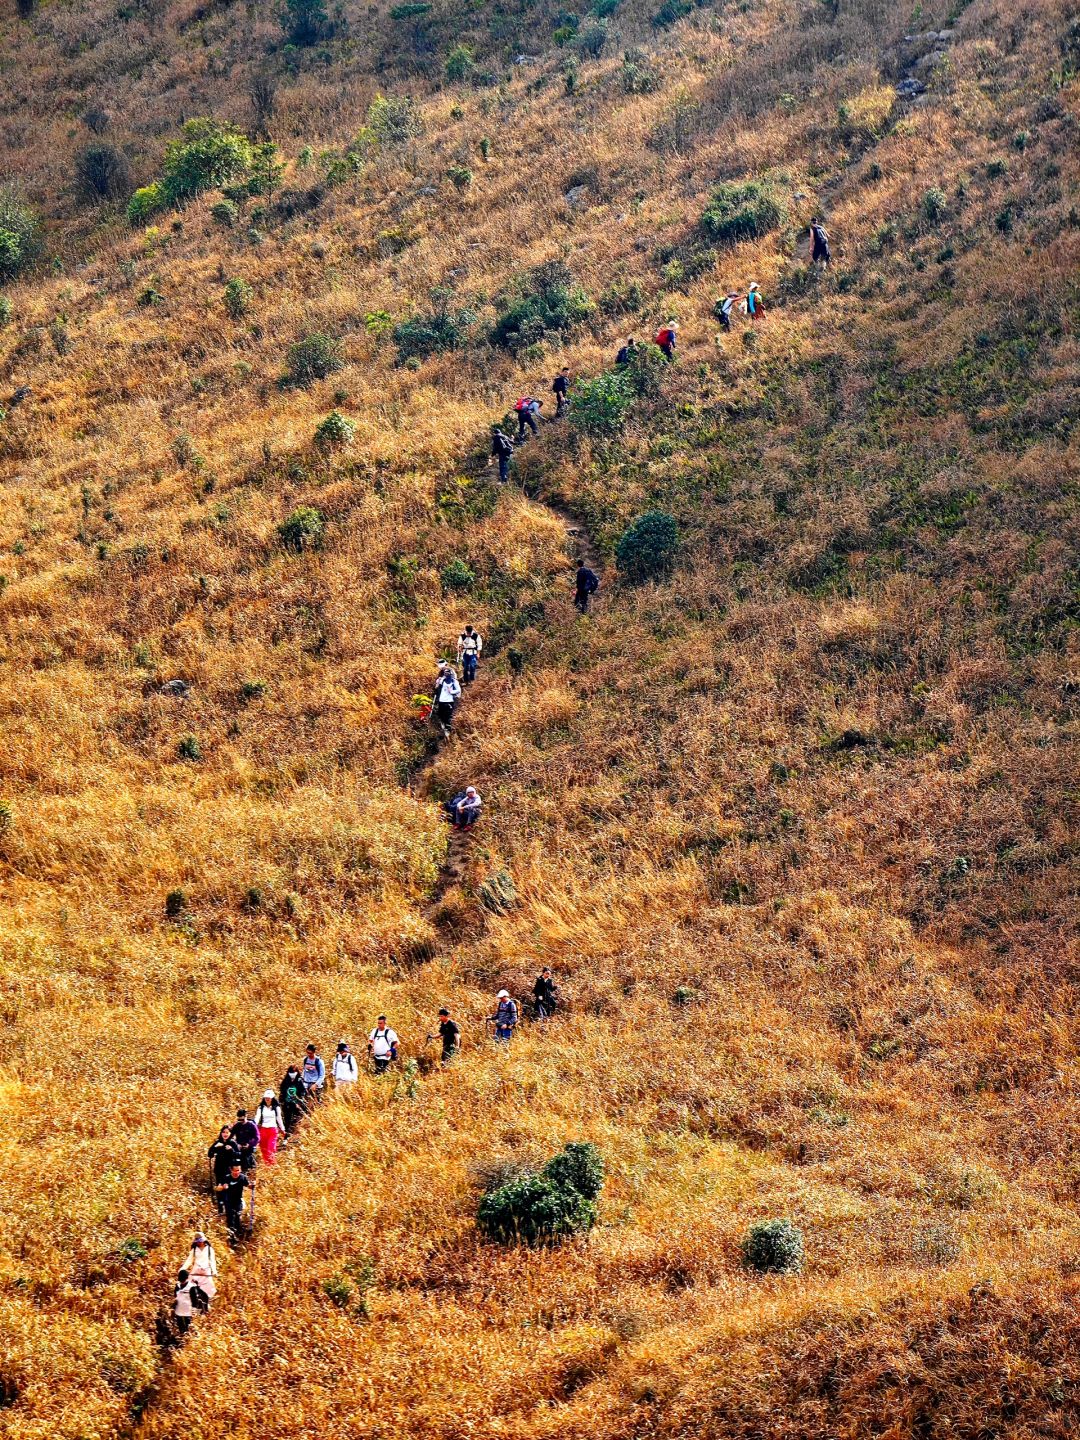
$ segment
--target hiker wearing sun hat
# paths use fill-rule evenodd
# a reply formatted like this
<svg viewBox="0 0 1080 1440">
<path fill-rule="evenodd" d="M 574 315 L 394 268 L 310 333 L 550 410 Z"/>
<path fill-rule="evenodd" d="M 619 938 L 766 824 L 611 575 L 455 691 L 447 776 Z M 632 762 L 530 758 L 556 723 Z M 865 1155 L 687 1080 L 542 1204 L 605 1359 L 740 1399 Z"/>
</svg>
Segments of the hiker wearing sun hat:
<svg viewBox="0 0 1080 1440">
<path fill-rule="evenodd" d="M 279 1135 L 285 1135 L 285 1130 L 280 1105 L 274 1090 L 270 1088 L 264 1092 L 262 1100 L 254 1113 L 254 1121 L 259 1133 L 259 1148 L 263 1163 L 270 1165 L 274 1164 Z"/>
<path fill-rule="evenodd" d="M 195 1233 L 190 1250 L 181 1268 L 187 1272 L 187 1276 L 201 1291 L 207 1302 L 213 1299 L 216 1293 L 216 1280 L 218 1269 L 214 1250 L 206 1235 L 201 1231 Z"/>
<path fill-rule="evenodd" d="M 501 989 L 497 996 L 497 1008 L 495 1014 L 489 1019 L 494 1026 L 494 1037 L 497 1043 L 509 1044 L 518 1022 L 518 1007 L 516 1001 L 511 998 L 507 990 Z"/>
</svg>

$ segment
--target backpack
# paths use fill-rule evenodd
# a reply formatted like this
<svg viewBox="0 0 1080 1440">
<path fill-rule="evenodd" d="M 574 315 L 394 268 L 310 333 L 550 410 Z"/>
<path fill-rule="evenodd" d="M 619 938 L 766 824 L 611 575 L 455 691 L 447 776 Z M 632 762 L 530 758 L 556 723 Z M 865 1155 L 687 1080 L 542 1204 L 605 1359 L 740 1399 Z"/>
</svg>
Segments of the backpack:
<svg viewBox="0 0 1080 1440">
<path fill-rule="evenodd" d="M 518 413 L 528 410 L 531 402 L 529 397 L 521 397 L 516 401 L 514 409 Z"/>
<path fill-rule="evenodd" d="M 655 345 L 662 347 L 672 342 L 674 338 L 672 331 L 665 327 L 658 332 L 655 338 Z"/>
</svg>

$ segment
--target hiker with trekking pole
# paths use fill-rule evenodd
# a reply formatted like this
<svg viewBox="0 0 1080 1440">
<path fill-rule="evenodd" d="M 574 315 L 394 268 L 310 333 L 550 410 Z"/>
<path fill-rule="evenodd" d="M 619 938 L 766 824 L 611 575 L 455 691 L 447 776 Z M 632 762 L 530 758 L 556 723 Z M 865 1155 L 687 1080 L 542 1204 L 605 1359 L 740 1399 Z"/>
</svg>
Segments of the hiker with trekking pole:
<svg viewBox="0 0 1080 1440">
<path fill-rule="evenodd" d="M 225 1180 L 216 1187 L 222 1197 L 226 1225 L 230 1238 L 235 1241 L 243 1232 L 244 1226 L 243 1215 L 245 1204 L 245 1191 L 250 1191 L 251 1202 L 247 1227 L 250 1233 L 254 1225 L 254 1208 L 255 1180 L 253 1176 L 245 1175 L 237 1161 Z"/>
<path fill-rule="evenodd" d="M 218 1271 L 215 1253 L 212 1245 L 205 1234 L 200 1231 L 195 1233 L 189 1252 L 181 1267 L 198 1288 L 205 1303 L 201 1308 L 208 1308 L 216 1293 L 216 1282 Z"/>
<path fill-rule="evenodd" d="M 479 658 L 483 645 L 482 638 L 471 624 L 467 624 L 457 640 L 457 661 L 462 670 L 462 684 L 469 684 L 476 679 Z"/>
<path fill-rule="evenodd" d="M 449 739 L 453 717 L 457 702 L 461 694 L 461 685 L 452 666 L 445 660 L 439 662 L 438 671 L 433 693 L 432 719 L 438 726 L 444 739 Z"/>
<path fill-rule="evenodd" d="M 441 1041 L 442 1048 L 441 1063 L 446 1066 L 460 1050 L 461 1030 L 457 1023 L 450 1017 L 450 1011 L 443 1006 L 438 1013 L 438 1025 L 436 1034 L 428 1034 L 425 1039 L 425 1046 L 437 1038 Z"/>
<path fill-rule="evenodd" d="M 240 1164 L 240 1150 L 232 1138 L 232 1128 L 227 1124 L 222 1126 L 218 1136 L 208 1149 L 208 1157 L 211 1189 L 214 1191 L 218 1210 L 223 1209 L 223 1204 L 217 1194 L 217 1187 L 230 1172 L 233 1164 Z"/>
</svg>

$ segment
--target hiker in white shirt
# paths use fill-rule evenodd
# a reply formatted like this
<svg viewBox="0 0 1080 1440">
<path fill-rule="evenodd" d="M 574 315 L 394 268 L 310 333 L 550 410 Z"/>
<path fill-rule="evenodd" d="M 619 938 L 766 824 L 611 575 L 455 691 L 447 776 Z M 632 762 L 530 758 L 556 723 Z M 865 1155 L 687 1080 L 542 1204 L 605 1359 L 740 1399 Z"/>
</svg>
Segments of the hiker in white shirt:
<svg viewBox="0 0 1080 1440">
<path fill-rule="evenodd" d="M 373 1059 L 376 1074 L 384 1073 L 392 1061 L 396 1061 L 398 1052 L 398 1038 L 395 1032 L 388 1027 L 386 1015 L 381 1015 L 375 1028 L 370 1034 L 367 1048 Z"/>
<path fill-rule="evenodd" d="M 184 1269 L 180 1269 L 174 1291 L 174 1314 L 178 1331 L 183 1336 L 191 1326 L 194 1306 L 192 1292 L 199 1288 Z"/>
<path fill-rule="evenodd" d="M 479 656 L 482 650 L 482 639 L 471 624 L 466 626 L 457 641 L 457 655 L 458 663 L 462 668 L 462 682 L 469 685 L 476 677 Z"/>
<path fill-rule="evenodd" d="M 348 1043 L 342 1039 L 338 1044 L 334 1059 L 332 1063 L 332 1074 L 335 1090 L 355 1084 L 358 1076 L 358 1070 L 355 1058 L 352 1054 Z"/>
<path fill-rule="evenodd" d="M 256 1110 L 253 1118 L 259 1133 L 259 1147 L 262 1160 L 267 1165 L 274 1165 L 279 1136 L 285 1136 L 285 1128 L 278 1099 L 274 1090 L 268 1089 L 264 1093 L 261 1103 Z"/>
<path fill-rule="evenodd" d="M 457 701 L 461 694 L 461 685 L 453 668 L 447 661 L 441 661 L 439 667 L 433 694 L 433 717 L 440 726 L 445 736 L 449 736 L 454 711 Z"/>
<path fill-rule="evenodd" d="M 213 1247 L 204 1233 L 196 1232 L 190 1250 L 181 1268 L 186 1271 L 189 1278 L 201 1291 L 207 1301 L 212 1300 L 216 1293 L 216 1279 L 219 1272 Z"/>
</svg>

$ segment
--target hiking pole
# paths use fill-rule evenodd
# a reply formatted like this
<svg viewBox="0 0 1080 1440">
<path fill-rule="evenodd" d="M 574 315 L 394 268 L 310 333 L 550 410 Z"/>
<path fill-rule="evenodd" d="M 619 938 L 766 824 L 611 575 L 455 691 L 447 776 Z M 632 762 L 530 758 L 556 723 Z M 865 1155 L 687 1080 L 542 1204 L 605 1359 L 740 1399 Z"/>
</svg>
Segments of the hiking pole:
<svg viewBox="0 0 1080 1440">
<path fill-rule="evenodd" d="M 249 1218 L 248 1231 L 250 1237 L 253 1233 L 256 1215 L 256 1181 L 252 1178 L 250 1187 L 251 1189 L 251 1200 L 249 1212 Z"/>
</svg>

